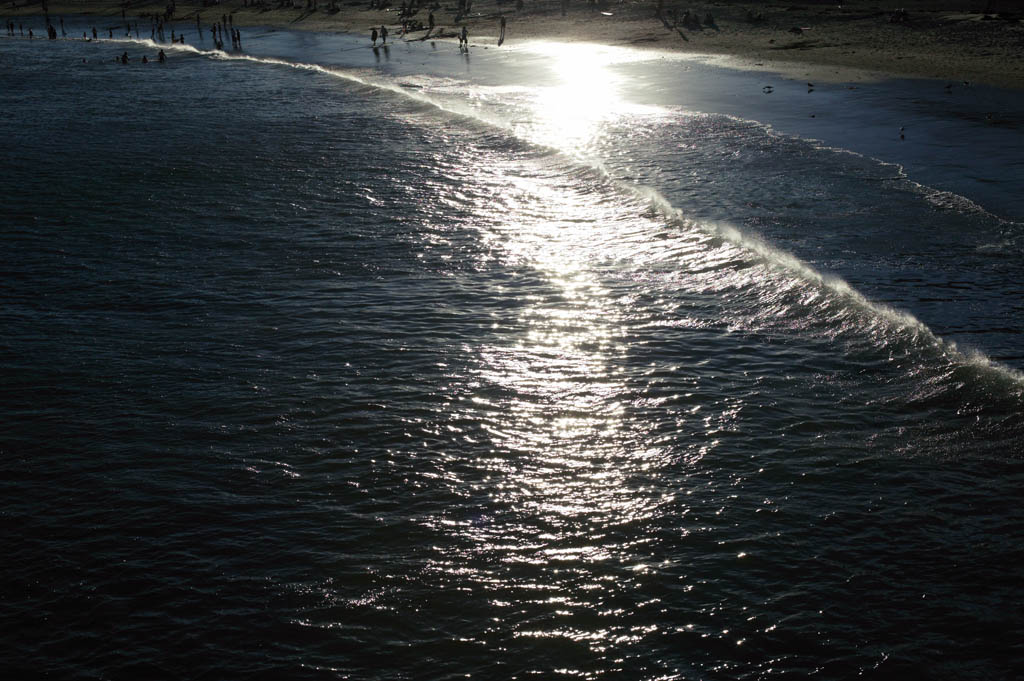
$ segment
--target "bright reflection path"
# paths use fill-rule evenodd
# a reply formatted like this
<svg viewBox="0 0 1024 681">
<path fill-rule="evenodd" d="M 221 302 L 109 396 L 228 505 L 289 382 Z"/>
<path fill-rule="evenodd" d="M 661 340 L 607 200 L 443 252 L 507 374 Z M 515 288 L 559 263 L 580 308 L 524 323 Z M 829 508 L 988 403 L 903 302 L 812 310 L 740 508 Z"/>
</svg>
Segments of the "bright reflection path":
<svg viewBox="0 0 1024 681">
<path fill-rule="evenodd" d="M 533 220 L 501 225 L 486 236 L 513 259 L 531 267 L 543 280 L 521 308 L 518 321 L 521 331 L 513 344 L 484 348 L 480 376 L 484 384 L 499 388 L 501 394 L 513 396 L 489 427 L 493 440 L 503 449 L 532 455 L 519 460 L 503 493 L 523 509 L 531 509 L 551 538 L 567 539 L 580 521 L 594 515 L 628 514 L 631 499 L 621 487 L 626 469 L 622 466 L 623 412 L 622 395 L 625 389 L 615 371 L 617 357 L 623 354 L 624 317 L 594 272 L 593 264 L 611 261 L 616 256 L 604 231 L 614 230 L 614 223 L 602 208 L 591 206 L 578 196 L 538 180 L 519 177 L 507 200 L 510 215 L 527 216 L 534 212 Z M 606 556 L 602 548 L 573 543 L 572 549 L 546 549 L 542 555 L 574 560 Z M 548 209 L 543 216 L 530 209 L 539 202 Z"/>
<path fill-rule="evenodd" d="M 621 77 L 611 66 L 640 58 L 635 53 L 599 45 L 550 43 L 530 43 L 525 50 L 545 55 L 554 80 L 549 86 L 531 89 L 535 95 L 532 116 L 518 131 L 538 143 L 573 152 L 582 151 L 600 135 L 602 126 L 614 118 L 637 108 L 623 100 L 621 92 Z"/>
<path fill-rule="evenodd" d="M 543 167 L 511 162 L 495 154 L 474 167 L 479 194 L 493 197 L 480 212 L 479 237 L 484 251 L 501 263 L 502 271 L 514 272 L 501 294 L 508 302 L 487 341 L 476 348 L 471 394 L 451 407 L 455 422 L 478 424 L 486 439 L 486 455 L 480 449 L 463 475 L 465 503 L 428 522 L 451 540 L 439 547 L 430 571 L 442 584 L 471 583 L 486 596 L 491 629 L 475 634 L 487 645 L 508 645 L 523 651 L 550 644 L 581 652 L 581 672 L 605 656 L 662 633 L 650 621 L 647 609 L 658 607 L 655 598 L 640 602 L 639 583 L 655 577 L 660 560 L 643 528 L 673 503 L 676 490 L 667 490 L 658 480 L 668 457 L 630 413 L 640 399 L 630 378 L 630 339 L 636 319 L 629 300 L 634 288 L 620 270 L 640 254 L 659 224 L 643 216 L 644 206 L 625 197 L 595 203 L 592 197 L 609 193 L 601 174 L 562 163 L 557 156 L 542 154 Z M 544 125 L 569 125 L 570 119 L 551 117 Z M 453 452 L 453 465 L 461 465 L 460 453 Z"/>
</svg>

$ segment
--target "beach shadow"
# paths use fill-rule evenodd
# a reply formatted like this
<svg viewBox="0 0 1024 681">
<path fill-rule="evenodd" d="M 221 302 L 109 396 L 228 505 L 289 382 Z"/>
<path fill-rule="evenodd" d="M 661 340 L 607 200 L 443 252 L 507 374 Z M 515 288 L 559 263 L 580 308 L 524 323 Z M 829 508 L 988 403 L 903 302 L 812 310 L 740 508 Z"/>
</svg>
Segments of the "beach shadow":
<svg viewBox="0 0 1024 681">
<path fill-rule="evenodd" d="M 774 50 L 798 50 L 811 49 L 826 46 L 819 41 L 796 41 L 783 45 L 773 46 L 768 49 Z"/>
</svg>

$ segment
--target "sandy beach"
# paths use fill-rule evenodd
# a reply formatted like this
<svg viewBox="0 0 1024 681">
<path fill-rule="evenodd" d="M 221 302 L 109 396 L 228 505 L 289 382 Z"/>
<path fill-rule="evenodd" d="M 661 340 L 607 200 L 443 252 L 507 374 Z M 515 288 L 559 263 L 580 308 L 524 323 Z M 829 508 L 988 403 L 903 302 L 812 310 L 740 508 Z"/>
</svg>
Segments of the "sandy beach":
<svg viewBox="0 0 1024 681">
<path fill-rule="evenodd" d="M 1018 3 L 1007 0 L 857 0 L 840 4 L 816 1 L 797 4 L 741 2 L 688 3 L 659 0 L 636 2 L 583 1 L 527 0 L 518 11 L 514 1 L 476 0 L 464 16 L 459 16 L 457 3 L 449 0 L 420 8 L 411 18 L 426 25 L 432 6 L 436 25 L 429 39 L 452 40 L 465 24 L 472 46 L 497 48 L 500 16 L 508 21 L 504 49 L 532 40 L 580 41 L 714 56 L 718 63 L 747 69 L 777 72 L 793 78 L 839 82 L 860 82 L 892 76 L 918 77 L 971 82 L 1016 89 L 1024 89 L 1024 13 Z M 393 41 L 427 39 L 427 30 L 413 30 L 403 37 L 397 3 L 385 9 L 370 9 L 370 0 L 326 0 L 293 2 L 231 0 L 215 3 L 176 2 L 173 21 L 194 28 L 197 12 L 205 26 L 229 14 L 234 25 L 284 27 L 291 29 L 369 34 L 372 27 L 388 26 Z M 90 14 L 107 19 L 133 18 L 163 14 L 168 5 L 162 2 L 64 1 L 47 3 L 50 15 Z M 0 14 L 11 19 L 44 13 L 40 0 L 18 1 L 7 4 Z"/>
</svg>

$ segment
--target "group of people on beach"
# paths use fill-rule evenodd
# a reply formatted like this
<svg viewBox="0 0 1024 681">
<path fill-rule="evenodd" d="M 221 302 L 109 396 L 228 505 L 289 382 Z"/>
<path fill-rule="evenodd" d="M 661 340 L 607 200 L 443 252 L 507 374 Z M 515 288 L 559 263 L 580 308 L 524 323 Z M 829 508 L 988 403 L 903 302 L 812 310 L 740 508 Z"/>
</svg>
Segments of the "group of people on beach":
<svg viewBox="0 0 1024 681">
<path fill-rule="evenodd" d="M 120 57 L 115 57 L 114 61 L 122 64 L 127 65 L 130 61 L 127 51 L 124 51 Z M 165 52 L 161 49 L 158 54 L 157 59 L 158 63 L 164 63 L 167 61 Z M 149 64 L 149 59 L 147 55 L 143 55 L 140 61 L 143 64 Z"/>
<path fill-rule="evenodd" d="M 427 32 L 425 37 L 429 37 L 435 26 L 435 17 L 432 8 L 428 13 L 428 22 L 425 26 L 422 21 L 415 18 L 419 11 L 419 7 L 415 6 L 413 2 L 408 3 L 403 2 L 398 12 L 398 16 L 401 21 L 402 32 L 400 33 L 404 36 L 411 32 L 426 30 Z"/>
<path fill-rule="evenodd" d="M 377 40 L 380 39 L 382 46 L 386 46 L 388 31 L 386 25 L 381 25 L 379 28 L 375 26 L 371 28 L 371 40 L 373 48 L 377 48 Z M 464 24 L 459 35 L 459 46 L 460 52 L 468 52 L 469 47 L 468 40 L 468 32 L 467 28 Z M 499 46 L 504 39 L 506 22 L 503 15 L 500 20 L 500 29 Z M 432 12 L 430 15 L 430 30 L 434 29 L 434 18 Z"/>
<path fill-rule="evenodd" d="M 222 22 L 214 23 L 210 29 L 216 49 L 223 49 L 224 32 L 229 32 L 233 49 L 242 50 L 241 31 L 233 27 L 233 21 L 229 15 L 223 15 Z M 149 16 L 151 23 L 151 40 L 156 41 L 167 42 L 165 35 L 165 20 L 168 16 L 173 17 L 174 6 L 172 2 L 163 16 L 157 14 L 140 16 Z M 28 28 L 11 20 L 4 21 L 7 36 L 27 36 L 30 40 L 36 37 L 32 27 Z M 137 20 L 133 25 L 124 15 L 125 37 L 131 38 L 134 31 L 136 40 L 141 36 Z M 46 17 L 46 32 L 49 39 L 53 40 L 57 39 L 57 29 L 47 13 Z M 185 44 L 185 35 L 172 28 L 170 43 Z M 87 31 L 83 31 L 82 40 L 88 42 L 99 39 L 99 34 L 96 27 L 91 27 L 91 39 Z M 114 58 L 115 62 L 126 64 L 131 62 L 126 51 Z M 200 17 L 197 12 L 196 17 L 196 26 L 200 39 L 204 35 Z M 160 49 L 156 58 L 161 64 L 167 61 L 165 50 Z M 63 18 L 58 17 L 61 35 L 67 39 L 67 33 L 64 26 Z M 116 37 L 114 28 L 108 28 L 108 38 L 112 40 Z M 145 54 L 139 61 L 146 64 L 151 60 Z M 381 26 L 382 31 L 386 31 L 386 27 Z"/>
<path fill-rule="evenodd" d="M 238 50 L 242 50 L 242 43 L 241 32 L 233 26 L 233 15 L 223 14 L 220 22 L 215 22 L 210 28 L 212 40 L 218 50 L 223 50 L 225 29 L 228 32 L 231 40 L 232 48 Z M 196 26 L 201 38 L 202 33 L 200 13 L 196 13 Z"/>
<path fill-rule="evenodd" d="M 376 47 L 376 43 L 379 35 L 382 45 L 386 45 L 388 33 L 387 26 L 381 25 L 378 33 L 377 27 L 373 27 L 371 31 L 371 37 L 373 46 Z"/>
<path fill-rule="evenodd" d="M 19 23 L 17 26 L 17 32 L 13 21 L 7 20 L 5 27 L 8 36 L 16 36 L 19 32 L 21 36 L 25 36 L 25 31 L 23 25 Z M 46 18 L 47 24 L 46 28 L 47 36 L 50 40 L 57 40 L 57 32 L 56 27 L 50 22 L 48 14 Z M 60 19 L 61 31 L 64 38 L 68 35 L 64 29 L 63 18 Z M 34 39 L 35 35 L 33 30 L 29 27 L 28 34 L 29 39 Z"/>
</svg>

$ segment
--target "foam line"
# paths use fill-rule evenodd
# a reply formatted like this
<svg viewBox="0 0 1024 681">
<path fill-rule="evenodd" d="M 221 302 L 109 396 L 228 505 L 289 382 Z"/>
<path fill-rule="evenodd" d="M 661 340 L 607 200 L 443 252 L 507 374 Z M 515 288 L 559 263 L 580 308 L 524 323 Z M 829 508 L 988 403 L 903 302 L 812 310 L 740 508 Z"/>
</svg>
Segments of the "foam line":
<svg viewBox="0 0 1024 681">
<path fill-rule="evenodd" d="M 615 177 L 599 159 L 572 154 L 566 150 L 519 136 L 511 122 L 487 115 L 470 107 L 454 107 L 429 96 L 418 90 L 410 90 L 395 83 L 365 78 L 344 70 L 325 67 L 320 65 L 218 50 L 202 50 L 186 44 L 163 45 L 148 39 L 125 39 L 113 41 L 139 43 L 156 48 L 192 53 L 218 60 L 251 62 L 279 66 L 320 73 L 370 87 L 391 92 L 430 106 L 440 111 L 467 118 L 502 130 L 536 147 L 555 152 L 599 173 L 619 190 L 644 201 L 667 219 L 689 228 L 694 228 L 721 239 L 757 256 L 763 261 L 788 272 L 811 284 L 827 290 L 856 307 L 884 320 L 896 328 L 906 330 L 918 335 L 942 353 L 949 362 L 993 372 L 1024 387 L 1024 373 L 996 363 L 979 351 L 961 351 L 954 342 L 943 339 L 910 313 L 871 301 L 841 278 L 822 274 L 795 256 L 768 244 L 762 240 L 731 225 L 696 222 L 688 218 L 663 195 L 655 189 L 637 185 Z"/>
</svg>

